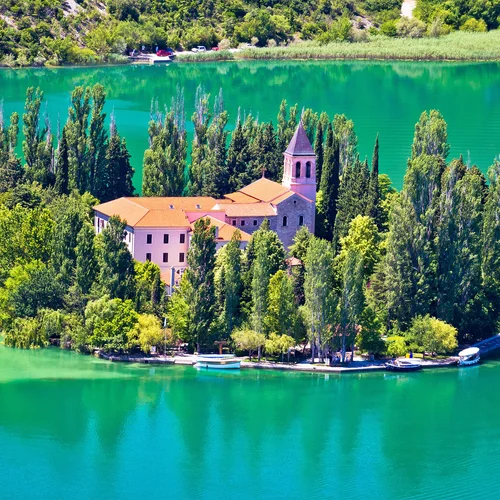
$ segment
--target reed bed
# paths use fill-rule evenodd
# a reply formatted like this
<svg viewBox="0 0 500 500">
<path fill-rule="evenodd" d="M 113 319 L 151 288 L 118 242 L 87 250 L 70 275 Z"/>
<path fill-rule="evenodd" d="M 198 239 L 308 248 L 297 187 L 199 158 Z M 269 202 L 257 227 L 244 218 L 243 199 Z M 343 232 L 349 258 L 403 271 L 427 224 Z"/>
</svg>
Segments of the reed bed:
<svg viewBox="0 0 500 500">
<path fill-rule="evenodd" d="M 372 36 L 365 42 L 348 43 L 350 42 L 334 43 L 322 46 L 315 42 L 303 42 L 295 43 L 285 47 L 246 49 L 237 52 L 223 51 L 212 51 L 204 53 L 186 53 L 179 56 L 179 61 L 210 61 L 259 59 L 263 60 L 298 59 L 367 59 L 390 60 L 445 61 L 491 61 L 500 60 L 500 30 L 483 33 L 477 33 L 455 32 L 439 38 L 404 39 L 379 36 Z"/>
</svg>

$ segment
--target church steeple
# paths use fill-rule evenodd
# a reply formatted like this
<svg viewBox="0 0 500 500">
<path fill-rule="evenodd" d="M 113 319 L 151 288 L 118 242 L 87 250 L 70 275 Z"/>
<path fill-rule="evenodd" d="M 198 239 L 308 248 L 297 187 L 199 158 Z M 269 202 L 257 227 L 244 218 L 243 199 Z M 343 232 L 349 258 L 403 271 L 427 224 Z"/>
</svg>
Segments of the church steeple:
<svg viewBox="0 0 500 500">
<path fill-rule="evenodd" d="M 284 154 L 284 171 L 282 184 L 291 190 L 300 194 L 313 201 L 316 199 L 316 157 L 301 120 Z"/>
</svg>

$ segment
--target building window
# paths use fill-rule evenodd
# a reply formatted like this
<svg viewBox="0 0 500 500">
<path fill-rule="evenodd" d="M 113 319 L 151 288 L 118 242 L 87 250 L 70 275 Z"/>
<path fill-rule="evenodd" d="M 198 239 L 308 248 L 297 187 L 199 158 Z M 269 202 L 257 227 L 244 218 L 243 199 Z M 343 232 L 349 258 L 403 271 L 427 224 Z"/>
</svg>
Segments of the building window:
<svg viewBox="0 0 500 500">
<path fill-rule="evenodd" d="M 245 220 L 241 220 L 240 224 L 241 226 L 245 226 Z"/>
<path fill-rule="evenodd" d="M 179 262 L 183 263 L 184 261 L 185 255 L 184 253 L 180 253 L 179 256 Z"/>
<path fill-rule="evenodd" d="M 286 227 L 287 225 L 287 216 L 283 216 L 283 227 Z"/>
<path fill-rule="evenodd" d="M 169 207 L 171 210 L 174 209 L 174 205 L 170 204 Z"/>
<path fill-rule="evenodd" d="M 151 261 L 151 253 L 146 253 L 146 261 Z"/>
<path fill-rule="evenodd" d="M 201 207 L 198 203 L 196 206 L 196 209 L 201 209 Z"/>
<path fill-rule="evenodd" d="M 253 220 L 253 225 L 256 226 L 257 226 L 258 222 L 257 220 Z"/>
<path fill-rule="evenodd" d="M 303 226 L 304 222 L 304 218 L 303 215 L 300 215 L 299 217 L 299 221 L 298 225 L 301 226 Z"/>
<path fill-rule="evenodd" d="M 164 242 L 164 244 L 168 244 L 169 242 L 169 234 L 164 234 L 163 240 Z"/>
<path fill-rule="evenodd" d="M 147 234 L 147 244 L 152 244 L 152 234 Z"/>
<path fill-rule="evenodd" d="M 235 226 L 236 226 L 237 221 L 236 220 L 232 220 L 232 225 Z"/>
<path fill-rule="evenodd" d="M 296 170 L 295 174 L 296 173 L 295 177 L 298 178 L 300 178 L 301 174 L 301 164 L 302 163 L 298 162 L 296 164 Z"/>
<path fill-rule="evenodd" d="M 164 263 L 168 263 L 168 253 L 163 253 L 163 261 Z"/>
<path fill-rule="evenodd" d="M 311 163 L 309 160 L 306 164 L 306 178 L 310 178 L 311 176 Z"/>
<path fill-rule="evenodd" d="M 183 244 L 185 243 L 185 234 L 180 234 L 180 243 Z"/>
</svg>

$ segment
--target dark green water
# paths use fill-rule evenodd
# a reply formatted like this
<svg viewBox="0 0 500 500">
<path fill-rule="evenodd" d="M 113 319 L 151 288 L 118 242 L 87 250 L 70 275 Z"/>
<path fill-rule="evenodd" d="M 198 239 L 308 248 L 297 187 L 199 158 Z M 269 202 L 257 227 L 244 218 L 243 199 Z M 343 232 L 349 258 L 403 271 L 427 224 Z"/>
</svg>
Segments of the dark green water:
<svg viewBox="0 0 500 500">
<path fill-rule="evenodd" d="M 462 370 L 450 369 L 398 375 L 381 373 L 343 376 L 314 375 L 255 371 L 228 373 L 199 372 L 191 367 L 157 367 L 118 365 L 60 350 L 22 351 L 0 347 L 0 499 L 107 499 L 111 498 L 228 499 L 361 499 L 498 498 L 500 456 L 500 426 L 498 422 L 500 363 L 494 362 Z"/>
<path fill-rule="evenodd" d="M 107 111 L 115 110 L 119 130 L 127 139 L 136 171 L 135 185 L 140 188 L 142 156 L 147 144 L 147 129 L 151 99 L 158 97 L 160 105 L 168 104 L 178 84 L 185 89 L 187 118 L 193 113 L 195 88 L 201 83 L 213 97 L 222 87 L 232 129 L 236 120 L 238 107 L 242 114 L 251 112 L 262 120 L 273 120 L 276 124 L 276 117 L 281 99 L 330 114 L 345 113 L 355 122 L 361 156 L 370 158 L 376 134 L 380 134 L 381 171 L 389 174 L 397 187 L 401 185 L 411 145 L 414 125 L 423 109 L 440 109 L 449 125 L 449 137 L 452 147 L 450 157 L 462 154 L 485 171 L 500 152 L 500 65 L 496 63 L 452 64 L 403 62 L 266 62 L 251 61 L 235 63 L 175 64 L 168 66 L 133 66 L 97 68 L 0 70 L 0 94 L 6 114 L 22 110 L 27 86 L 39 86 L 45 91 L 48 113 L 53 120 L 55 130 L 58 115 L 62 123 L 66 120 L 69 92 L 75 85 L 101 83 L 108 89 Z M 187 129 L 193 130 L 190 122 Z"/>
</svg>

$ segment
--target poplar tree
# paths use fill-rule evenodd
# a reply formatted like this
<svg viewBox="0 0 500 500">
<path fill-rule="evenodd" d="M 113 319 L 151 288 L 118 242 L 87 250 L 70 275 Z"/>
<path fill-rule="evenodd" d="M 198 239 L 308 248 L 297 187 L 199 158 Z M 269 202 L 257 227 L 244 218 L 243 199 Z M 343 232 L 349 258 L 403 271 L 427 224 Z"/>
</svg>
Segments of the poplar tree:
<svg viewBox="0 0 500 500">
<path fill-rule="evenodd" d="M 441 156 L 443 160 L 446 160 L 450 147 L 448 143 L 447 125 L 443 117 L 439 111 L 435 110 L 431 110 L 428 114 L 425 110 L 421 115 L 419 121 L 415 126 L 414 140 L 412 146 L 412 159 L 422 155 L 436 155 Z"/>
<path fill-rule="evenodd" d="M 320 185 L 321 181 L 323 164 L 324 154 L 323 144 L 324 140 L 323 125 L 321 121 L 319 121 L 316 134 L 314 145 L 314 152 L 316 156 L 316 169 L 317 191 L 321 190 Z"/>
<path fill-rule="evenodd" d="M 69 174 L 69 190 L 77 189 L 81 194 L 89 189 L 89 163 L 87 160 L 87 145 L 88 147 L 87 133 L 91 94 L 90 88 L 84 89 L 84 86 L 78 86 L 71 92 L 71 105 L 68 112 L 67 132 L 68 152 Z"/>
<path fill-rule="evenodd" d="M 248 142 L 243 132 L 243 124 L 239 119 L 236 127 L 232 134 L 227 159 L 227 170 L 229 182 L 228 185 L 230 192 L 236 191 L 240 189 L 251 182 L 252 178 L 247 169 L 247 167 L 251 159 Z"/>
<path fill-rule="evenodd" d="M 317 352 L 322 361 L 325 349 L 331 339 L 331 325 L 333 318 L 335 299 L 332 291 L 333 275 L 333 255 L 331 244 L 325 240 L 312 237 L 307 250 L 305 261 L 305 280 L 304 284 L 305 300 L 306 321 L 308 325 L 308 333 L 311 350 L 312 360 L 314 361 Z"/>
<path fill-rule="evenodd" d="M 25 172 L 28 180 L 40 182 L 45 187 L 53 183 L 53 139 L 50 130 L 50 124 L 46 116 L 43 128 L 41 124 L 40 110 L 43 99 L 43 92 L 38 88 L 31 87 L 27 89 L 25 105 L 23 117 L 23 133 L 24 137 L 23 146 L 23 153 L 26 164 Z"/>
<path fill-rule="evenodd" d="M 86 153 L 87 167 L 89 176 L 88 185 L 88 190 L 100 200 L 112 199 L 107 195 L 109 180 L 109 172 L 107 168 L 106 156 L 108 144 L 108 138 L 104 123 L 106 116 L 103 110 L 105 104 L 106 94 L 104 87 L 99 84 L 95 84 L 91 90 L 92 104 L 87 142 Z"/>
<path fill-rule="evenodd" d="M 364 268 L 362 254 L 354 248 L 350 248 L 347 252 L 346 259 L 343 268 L 343 276 L 342 289 L 340 303 L 340 321 L 341 349 L 342 361 L 345 362 L 347 348 L 351 346 L 352 356 L 354 353 L 354 343 L 364 307 Z"/>
<path fill-rule="evenodd" d="M 208 154 L 207 137 L 207 132 L 212 118 L 212 114 L 209 109 L 209 94 L 206 94 L 202 86 L 198 86 L 196 91 L 195 104 L 195 111 L 192 117 L 194 128 L 194 137 L 192 142 L 191 157 L 191 162 L 189 172 L 189 176 L 190 180 L 188 190 L 191 196 L 201 195 L 204 191 L 206 180 L 206 159 Z"/>
<path fill-rule="evenodd" d="M 110 130 L 110 137 L 107 148 L 106 155 L 106 179 L 103 185 L 104 190 L 101 199 L 102 202 L 108 201 L 115 198 L 132 196 L 134 192 L 132 181 L 134 171 L 130 164 L 130 155 L 128 152 L 125 139 L 122 140 L 117 130 L 113 115 L 112 114 Z"/>
<path fill-rule="evenodd" d="M 470 170 L 463 175 L 465 165 L 461 159 L 453 161 L 443 175 L 442 190 L 440 204 L 440 216 L 438 233 L 437 266 L 438 291 L 437 298 L 437 313 L 439 318 L 457 327 L 461 336 L 472 334 L 474 338 L 482 333 L 471 331 L 472 323 L 477 319 L 470 317 L 472 308 L 474 312 L 473 302 L 477 300 L 481 289 L 481 233 L 483 222 L 482 186 L 480 177 Z"/>
<path fill-rule="evenodd" d="M 144 152 L 142 189 L 143 196 L 180 196 L 184 193 L 187 149 L 187 136 L 184 126 L 184 102 L 183 93 L 178 87 L 176 97 L 172 99 L 172 106 L 165 116 L 158 110 L 157 103 L 152 103 L 151 116 L 149 127 L 149 148 Z"/>
<path fill-rule="evenodd" d="M 309 108 L 302 111 L 301 120 L 305 130 L 308 138 L 312 145 L 315 141 L 315 136 L 319 120 L 318 114 L 311 109 Z"/>
<path fill-rule="evenodd" d="M 444 160 L 439 156 L 422 155 L 410 161 L 404 182 L 403 190 L 397 202 L 393 204 L 387 242 L 387 256 L 386 283 L 388 291 L 387 303 L 388 301 L 389 320 L 396 320 L 404 329 L 414 316 L 430 314 L 435 316 L 436 278 L 436 242 L 441 176 L 446 166 Z"/>
<path fill-rule="evenodd" d="M 207 138 L 207 151 L 205 160 L 202 168 L 205 172 L 205 182 L 201 194 L 205 196 L 212 196 L 220 199 L 228 190 L 227 155 L 227 142 L 228 132 L 226 128 L 228 120 L 228 113 L 224 109 L 222 88 L 215 100 L 213 118 L 207 130 L 206 136 Z"/>
<path fill-rule="evenodd" d="M 296 319 L 297 309 L 295 302 L 293 284 L 292 278 L 283 270 L 280 270 L 270 277 L 268 286 L 267 309 L 267 313 L 264 319 L 265 329 L 269 334 L 284 335 L 288 335 L 292 336 Z"/>
<path fill-rule="evenodd" d="M 262 240 L 257 244 L 255 261 L 253 267 L 253 274 L 251 286 L 252 294 L 252 322 L 254 330 L 258 333 L 264 333 L 265 329 L 264 321 L 267 314 L 268 304 L 268 287 L 271 274 L 271 264 L 267 252 L 265 241 Z"/>
<path fill-rule="evenodd" d="M 0 103 L 0 192 L 4 192 L 16 186 L 21 180 L 23 176 L 23 171 L 21 161 L 14 152 L 18 142 L 19 124 L 19 117 L 18 113 L 12 113 L 10 120 L 9 126 L 5 128 L 3 113 L 3 108 Z"/>
<path fill-rule="evenodd" d="M 192 342 L 196 344 L 197 352 L 201 352 L 201 346 L 207 343 L 214 320 L 215 304 L 214 276 L 216 243 L 215 238 L 215 227 L 210 225 L 210 220 L 201 218 L 196 221 L 187 257 L 188 267 L 184 273 L 189 293 L 185 298 L 189 308 L 190 326 L 190 337 Z"/>
<path fill-rule="evenodd" d="M 57 154 L 57 163 L 55 187 L 56 191 L 61 195 L 68 194 L 69 191 L 68 187 L 69 183 L 69 163 L 68 152 L 67 131 L 66 127 L 63 127 L 62 134 L 60 141 L 58 145 Z"/>
<path fill-rule="evenodd" d="M 286 149 L 292 138 L 298 124 L 297 117 L 297 113 L 298 105 L 296 104 L 288 108 L 287 102 L 284 98 L 280 104 L 277 122 L 278 124 L 278 130 L 277 134 L 278 140 L 278 149 L 283 153 Z"/>
<path fill-rule="evenodd" d="M 78 233 L 75 251 L 76 257 L 75 283 L 79 290 L 84 295 L 88 295 L 97 276 L 97 263 L 95 245 L 95 229 L 91 223 L 85 222 Z"/>
<path fill-rule="evenodd" d="M 97 254 L 97 260 L 99 272 L 98 278 L 98 282 L 100 290 L 103 295 L 107 295 L 111 298 L 132 299 L 135 293 L 134 286 L 134 266 L 132 256 L 124 240 L 125 236 L 125 223 L 116 216 L 111 216 L 104 230 L 98 235 Z"/>
<path fill-rule="evenodd" d="M 500 316 L 500 161 L 495 161 L 488 171 L 489 186 L 484 213 L 484 221 L 482 235 L 482 276 L 485 293 L 489 303 L 491 321 L 494 325 Z"/>
<path fill-rule="evenodd" d="M 242 289 L 241 263 L 242 253 L 240 249 L 241 237 L 239 230 L 235 230 L 230 242 L 218 251 L 216 259 L 215 284 L 216 288 L 216 294 L 218 301 L 218 311 L 220 315 L 222 333 L 226 338 L 230 335 L 238 321 L 238 312 Z"/>
<path fill-rule="evenodd" d="M 358 156 L 357 149 L 357 144 L 358 140 L 354 128 L 353 121 L 348 119 L 344 114 L 340 115 L 336 114 L 333 121 L 333 128 L 334 134 L 339 146 L 340 164 L 340 174 L 342 175 L 345 169 L 349 166 L 353 166 L 357 160 Z"/>
</svg>

